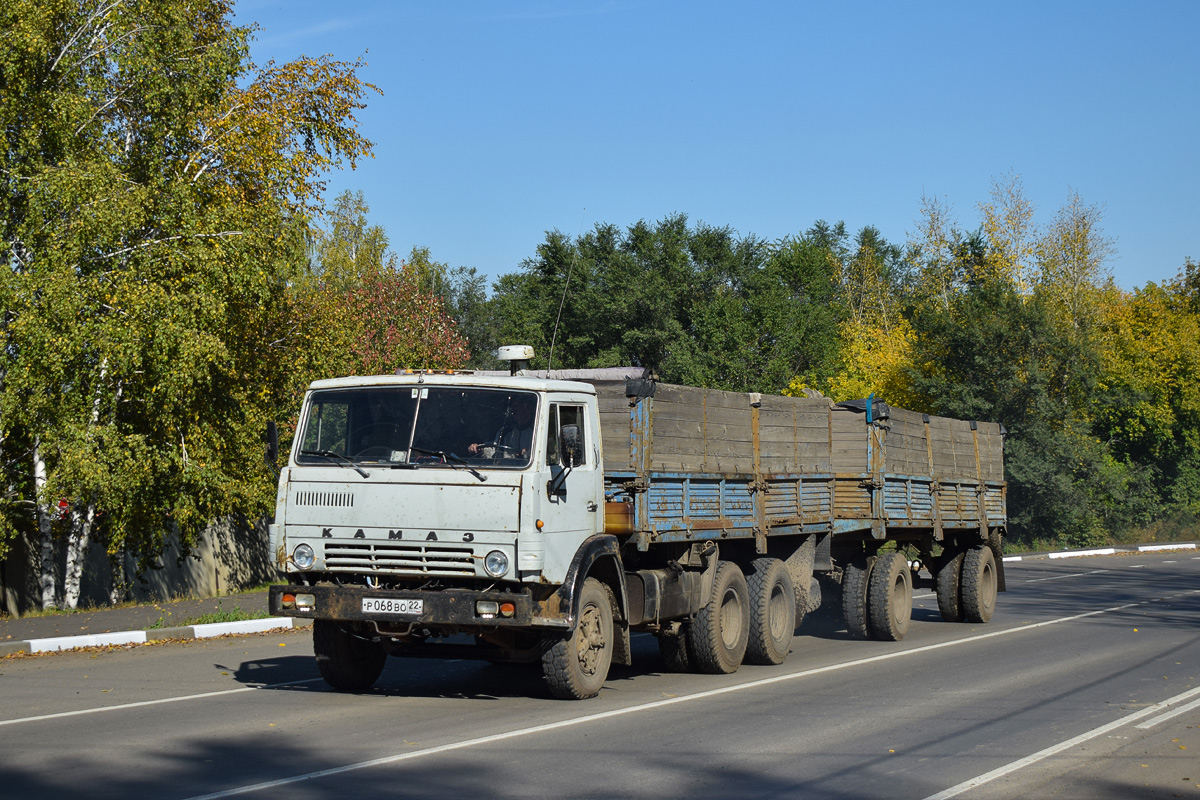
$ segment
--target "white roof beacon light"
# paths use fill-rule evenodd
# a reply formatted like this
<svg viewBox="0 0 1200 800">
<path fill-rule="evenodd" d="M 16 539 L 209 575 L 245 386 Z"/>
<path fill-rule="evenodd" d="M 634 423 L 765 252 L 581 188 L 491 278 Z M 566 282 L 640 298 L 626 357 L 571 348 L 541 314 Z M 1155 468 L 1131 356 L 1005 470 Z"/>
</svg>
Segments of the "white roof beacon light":
<svg viewBox="0 0 1200 800">
<path fill-rule="evenodd" d="M 529 362 L 534 356 L 534 347 L 527 345 L 509 345 L 499 347 L 496 352 L 496 359 L 509 362 L 510 375 L 516 376 L 519 371 L 529 369 Z"/>
</svg>

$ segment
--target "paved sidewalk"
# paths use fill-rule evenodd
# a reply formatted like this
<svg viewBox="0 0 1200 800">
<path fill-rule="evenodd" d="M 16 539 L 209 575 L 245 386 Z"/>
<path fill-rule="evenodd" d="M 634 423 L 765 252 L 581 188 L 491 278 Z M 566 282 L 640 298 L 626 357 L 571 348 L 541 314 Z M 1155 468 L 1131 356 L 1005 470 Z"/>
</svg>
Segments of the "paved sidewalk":
<svg viewBox="0 0 1200 800">
<path fill-rule="evenodd" d="M 194 626 L 189 622 L 209 613 L 240 611 L 252 614 L 267 612 L 268 595 L 265 590 L 232 594 L 213 598 L 179 600 L 154 604 L 143 604 L 114 608 L 97 608 L 68 613 L 42 615 L 19 618 L 0 617 L 0 657 L 22 651 L 54 650 L 96 644 L 128 643 L 158 638 L 190 638 L 238 632 L 248 633 L 271 627 L 292 627 L 291 619 L 281 619 L 269 624 L 265 619 Z M 31 648 L 30 642 L 43 644 Z M 147 631 L 142 638 L 136 634 Z"/>
</svg>

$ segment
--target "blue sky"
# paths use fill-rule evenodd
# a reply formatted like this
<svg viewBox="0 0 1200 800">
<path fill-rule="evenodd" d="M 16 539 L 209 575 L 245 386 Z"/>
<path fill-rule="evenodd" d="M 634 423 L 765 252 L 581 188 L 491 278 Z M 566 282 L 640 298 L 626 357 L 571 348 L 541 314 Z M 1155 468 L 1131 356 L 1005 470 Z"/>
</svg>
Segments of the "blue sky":
<svg viewBox="0 0 1200 800">
<path fill-rule="evenodd" d="M 953 207 L 961 227 L 974 230 L 993 181 L 1015 172 L 1045 223 L 1073 190 L 1104 210 L 1104 230 L 1117 244 L 1108 268 L 1125 289 L 1174 278 L 1187 257 L 1200 258 L 1200 2 L 735 3 L 606 0 L 418 3 L 237 0 L 236 23 L 261 25 L 251 51 L 256 63 L 320 54 L 368 62 L 360 75 L 383 90 L 360 115 L 361 131 L 376 143 L 375 158 L 329 177 L 329 200 L 344 189 L 363 190 L 373 222 L 384 227 L 399 254 L 424 245 L 438 261 L 475 267 L 492 278 L 517 270 L 552 228 L 574 235 L 600 221 L 624 226 L 682 211 L 692 219 L 772 240 L 803 231 L 818 219 L 877 226 L 888 240 L 900 242 L 916 227 L 922 195 L 942 198 Z"/>
</svg>

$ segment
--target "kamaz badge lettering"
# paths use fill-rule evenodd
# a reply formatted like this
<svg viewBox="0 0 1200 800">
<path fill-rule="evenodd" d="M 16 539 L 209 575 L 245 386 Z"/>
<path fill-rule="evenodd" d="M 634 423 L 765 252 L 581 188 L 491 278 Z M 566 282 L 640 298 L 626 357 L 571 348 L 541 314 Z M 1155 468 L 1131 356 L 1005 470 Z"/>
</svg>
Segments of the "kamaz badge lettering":
<svg viewBox="0 0 1200 800">
<path fill-rule="evenodd" d="M 470 532 L 466 532 L 463 536 L 463 542 L 470 542 L 474 541 L 474 534 Z"/>
<path fill-rule="evenodd" d="M 360 539 L 366 539 L 363 529 L 359 528 L 354 534 L 353 538 Z"/>
<path fill-rule="evenodd" d="M 332 528 L 322 528 L 322 538 L 333 538 Z"/>
<path fill-rule="evenodd" d="M 389 540 L 398 540 L 403 538 L 403 532 L 400 530 L 389 530 L 388 536 Z"/>
</svg>

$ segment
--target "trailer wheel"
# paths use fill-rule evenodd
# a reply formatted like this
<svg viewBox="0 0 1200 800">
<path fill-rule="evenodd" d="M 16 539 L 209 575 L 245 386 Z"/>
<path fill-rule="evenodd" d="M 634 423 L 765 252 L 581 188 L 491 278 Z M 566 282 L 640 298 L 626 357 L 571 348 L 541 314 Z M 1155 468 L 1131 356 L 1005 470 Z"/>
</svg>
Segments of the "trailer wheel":
<svg viewBox="0 0 1200 800">
<path fill-rule="evenodd" d="M 342 624 L 331 620 L 316 619 L 313 625 L 313 645 L 318 668 L 323 679 L 333 688 L 340 691 L 362 691 L 372 686 L 381 674 L 386 661 L 387 654 L 379 644 L 357 636 L 343 628 Z"/>
<path fill-rule="evenodd" d="M 697 671 L 714 674 L 735 672 L 743 661 L 748 644 L 750 622 L 748 589 L 746 580 L 740 568 L 731 562 L 721 561 L 717 566 L 709 602 L 695 614 L 686 638 L 690 663 Z"/>
<path fill-rule="evenodd" d="M 567 637 L 556 640 L 545 652 L 542 659 L 545 678 L 553 695 L 562 699 L 584 699 L 597 695 L 603 687 L 612 661 L 614 640 L 612 596 L 608 587 L 595 578 L 586 578 L 581 591 L 579 618 L 574 632 Z"/>
<path fill-rule="evenodd" d="M 912 589 L 911 574 L 905 553 L 892 551 L 879 556 L 872 570 L 868 583 L 869 628 L 873 638 L 884 641 L 900 641 L 907 633 L 912 613 Z"/>
<path fill-rule="evenodd" d="M 657 638 L 662 667 L 665 672 L 680 673 L 689 671 L 690 665 L 688 654 L 688 622 L 678 623 L 675 630 L 664 631 L 658 634 Z"/>
<path fill-rule="evenodd" d="M 986 545 L 979 545 L 967 551 L 963 560 L 961 580 L 961 591 L 962 611 L 967 620 L 973 623 L 986 623 L 991 617 L 995 608 L 998 586 L 998 582 L 995 558 L 991 548 Z"/>
<path fill-rule="evenodd" d="M 776 665 L 783 663 L 790 650 L 790 646 L 795 628 L 796 612 L 795 593 L 790 575 L 782 561 L 774 558 L 760 558 L 752 562 L 748 585 L 750 604 L 750 622 L 746 661 L 753 664 Z"/>
<path fill-rule="evenodd" d="M 942 620 L 950 622 L 961 622 L 964 618 L 961 599 L 961 579 L 964 556 L 962 552 L 952 554 L 943 554 L 942 562 L 936 577 L 936 592 L 938 605 Z"/>
<path fill-rule="evenodd" d="M 845 566 L 842 587 L 842 604 L 844 621 L 851 636 L 858 639 L 867 639 L 870 635 L 867 606 L 868 581 L 876 560 L 875 556 L 857 558 Z"/>
</svg>

